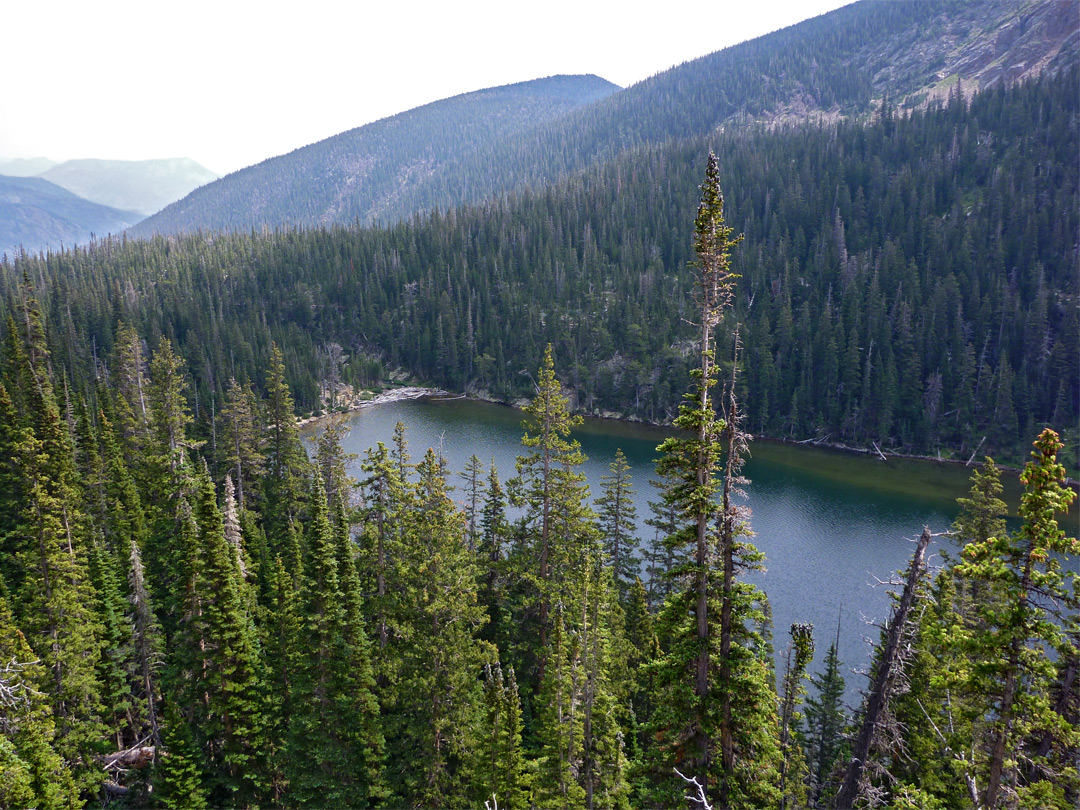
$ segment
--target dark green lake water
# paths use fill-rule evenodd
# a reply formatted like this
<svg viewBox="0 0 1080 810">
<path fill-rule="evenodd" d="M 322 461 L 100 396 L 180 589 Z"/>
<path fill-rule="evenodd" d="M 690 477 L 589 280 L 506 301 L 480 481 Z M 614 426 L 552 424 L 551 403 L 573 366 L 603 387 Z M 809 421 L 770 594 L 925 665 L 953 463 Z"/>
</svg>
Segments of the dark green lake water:
<svg viewBox="0 0 1080 810">
<path fill-rule="evenodd" d="M 877 638 L 878 631 L 866 623 L 885 619 L 890 605 L 886 586 L 874 584 L 906 566 L 924 524 L 934 532 L 944 532 L 957 514 L 956 498 L 967 493 L 971 469 L 922 461 L 891 459 L 886 463 L 872 456 L 764 441 L 753 442 L 745 473 L 752 483 L 747 489 L 755 545 L 766 554 L 766 570 L 753 578 L 767 592 L 774 612 L 778 656 L 787 644 L 787 629 L 793 621 L 813 621 L 817 646 L 815 672 L 840 623 L 840 654 L 847 670 L 849 702 L 866 680 L 849 672 L 851 668 L 865 669 L 868 662 L 867 638 Z M 502 481 L 514 474 L 515 457 L 524 451 L 520 444 L 522 413 L 508 407 L 460 399 L 411 401 L 375 406 L 348 415 L 349 434 L 344 443 L 347 452 L 361 454 L 381 440 L 389 446 L 396 422 L 405 423 L 413 461 L 418 461 L 429 446 L 440 450 L 449 462 L 456 485 L 469 455 L 475 453 L 487 466 L 494 461 Z M 641 542 L 650 543 L 653 530 L 643 525 L 656 494 L 648 482 L 654 475 L 655 448 L 670 431 L 655 427 L 604 420 L 590 420 L 574 433 L 588 458 L 584 470 L 595 497 L 618 447 L 622 449 L 632 469 Z M 1013 476 L 1006 481 L 1011 507 L 1018 502 L 1019 484 Z M 936 550 L 953 548 L 944 537 L 937 544 L 930 564 L 941 563 Z M 361 477 L 358 460 L 351 474 Z"/>
</svg>

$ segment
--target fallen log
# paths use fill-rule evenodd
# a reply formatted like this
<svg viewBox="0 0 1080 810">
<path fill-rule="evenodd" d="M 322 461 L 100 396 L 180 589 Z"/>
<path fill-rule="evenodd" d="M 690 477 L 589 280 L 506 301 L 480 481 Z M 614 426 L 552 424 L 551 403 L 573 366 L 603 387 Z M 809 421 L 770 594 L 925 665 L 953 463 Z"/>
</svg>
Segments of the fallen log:
<svg viewBox="0 0 1080 810">
<path fill-rule="evenodd" d="M 151 763 L 155 756 L 157 749 L 153 746 L 138 746 L 131 748 L 95 757 L 106 771 L 130 768 L 142 768 Z"/>
<path fill-rule="evenodd" d="M 985 437 L 984 435 L 974 450 L 968 460 L 965 466 L 970 466 L 975 457 L 975 456 L 979 449 L 985 441 Z"/>
<path fill-rule="evenodd" d="M 130 789 L 110 780 L 108 780 L 103 783 L 103 791 L 111 798 L 116 797 L 116 798 L 128 796 L 129 790 Z"/>
</svg>

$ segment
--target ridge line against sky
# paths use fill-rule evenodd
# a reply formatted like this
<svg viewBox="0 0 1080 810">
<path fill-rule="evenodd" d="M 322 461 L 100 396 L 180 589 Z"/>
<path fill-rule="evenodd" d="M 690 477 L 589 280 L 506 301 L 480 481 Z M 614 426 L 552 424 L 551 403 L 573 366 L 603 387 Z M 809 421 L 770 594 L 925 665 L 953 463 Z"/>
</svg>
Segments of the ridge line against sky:
<svg viewBox="0 0 1080 810">
<path fill-rule="evenodd" d="M 461 93 L 559 74 L 594 74 L 625 87 L 687 61 L 847 5 L 851 0 L 760 0 L 750 3 L 686 0 L 632 7 L 623 2 L 554 0 L 535 8 L 497 2 L 419 2 L 372 7 L 370 3 L 313 0 L 302 5 L 228 0 L 147 3 L 142 0 L 39 0 L 7 3 L 0 14 L 9 79 L 0 84 L 0 158 L 46 157 L 58 161 L 77 158 L 130 160 L 187 156 L 222 175 L 382 118 Z"/>
</svg>

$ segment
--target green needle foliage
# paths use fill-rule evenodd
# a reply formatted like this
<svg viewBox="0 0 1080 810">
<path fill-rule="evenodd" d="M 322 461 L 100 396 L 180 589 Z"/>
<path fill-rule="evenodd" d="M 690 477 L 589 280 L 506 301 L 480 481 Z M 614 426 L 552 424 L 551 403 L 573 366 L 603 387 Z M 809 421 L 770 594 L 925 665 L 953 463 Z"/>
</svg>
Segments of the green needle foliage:
<svg viewBox="0 0 1080 810">
<path fill-rule="evenodd" d="M 375 720 L 377 707 L 367 641 L 359 624 L 355 571 L 346 569 L 343 583 L 339 561 L 341 549 L 330 522 L 321 476 L 316 475 L 312 497 L 313 521 L 305 536 L 308 541 L 299 597 L 302 629 L 294 638 L 298 646 L 289 657 L 298 664 L 289 681 L 290 716 L 285 758 L 290 801 L 306 804 L 327 804 L 343 807 L 375 807 L 384 796 L 382 781 L 383 739 Z M 348 599 L 342 587 L 352 593 Z"/>
<path fill-rule="evenodd" d="M 600 530 L 602 534 L 610 568 L 619 594 L 623 597 L 638 573 L 638 561 L 634 555 L 637 544 L 636 509 L 633 503 L 633 488 L 629 465 L 621 449 L 617 449 L 615 459 L 610 463 L 609 473 L 601 478 L 601 497 L 596 500 Z"/>
<path fill-rule="evenodd" d="M 1062 557 L 1080 553 L 1076 539 L 1067 537 L 1058 524 L 1058 516 L 1066 513 L 1076 493 L 1064 487 L 1065 471 L 1056 458 L 1062 445 L 1055 432 L 1046 428 L 1035 441 L 1032 456 L 1020 479 L 1026 485 L 1019 512 L 1023 525 L 1015 535 L 1000 533 L 967 543 L 957 573 L 981 584 L 989 593 L 974 604 L 974 621 L 963 643 L 972 663 L 970 687 L 987 698 L 988 709 L 981 723 L 981 758 L 985 763 L 980 782 L 980 800 L 991 809 L 1013 800 L 1008 797 L 1040 796 L 1040 801 L 1049 800 L 1043 783 L 1075 778 L 1073 767 L 1044 754 L 1035 758 L 1036 784 L 1027 785 L 1019 768 L 1018 754 L 1031 736 L 1048 734 L 1062 741 L 1065 751 L 1076 746 L 1077 729 L 1051 708 L 1051 690 L 1056 674 L 1050 652 L 1067 656 L 1074 654 L 1071 640 L 1062 633 L 1063 609 L 1077 609 L 1076 573 L 1062 567 Z"/>
<path fill-rule="evenodd" d="M 694 246 L 698 256 L 696 298 L 700 332 L 700 368 L 693 370 L 695 386 L 686 396 L 675 425 L 687 434 L 666 440 L 660 447 L 659 472 L 671 483 L 667 497 L 676 505 L 683 524 L 666 542 L 678 553 L 673 589 L 660 612 L 657 625 L 664 652 L 655 665 L 656 707 L 651 724 L 660 743 L 651 757 L 657 801 L 673 802 L 684 790 L 673 769 L 700 780 L 706 796 L 716 796 L 723 807 L 756 807 L 779 803 L 780 750 L 775 693 L 754 627 L 758 611 L 754 589 L 736 580 L 737 569 L 756 564 L 760 556 L 744 538 L 750 533 L 743 512 L 731 502 L 745 450 L 733 390 L 729 391 L 728 421 L 719 419 L 710 396 L 717 377 L 712 335 L 731 299 L 735 276 L 729 267 L 729 251 L 736 241 L 724 221 L 717 158 L 710 154 L 695 225 Z M 726 469 L 721 463 L 725 433 L 728 439 Z"/>
</svg>

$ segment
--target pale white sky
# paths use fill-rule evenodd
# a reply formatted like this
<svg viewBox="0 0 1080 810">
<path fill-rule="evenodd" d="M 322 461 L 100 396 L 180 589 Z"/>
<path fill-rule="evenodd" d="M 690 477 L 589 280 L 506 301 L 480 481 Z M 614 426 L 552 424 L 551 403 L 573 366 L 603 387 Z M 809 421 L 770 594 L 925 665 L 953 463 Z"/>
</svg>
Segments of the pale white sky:
<svg viewBox="0 0 1080 810">
<path fill-rule="evenodd" d="M 0 7 L 4 67 L 0 85 L 0 157 L 143 159 L 189 156 L 217 173 L 225 173 L 401 111 L 464 92 L 557 74 L 593 73 L 625 87 L 682 62 L 846 5 L 850 0 L 664 0 L 651 2 L 574 0 L 518 3 L 502 0 L 432 1 L 261 0 L 11 0 Z"/>
</svg>

